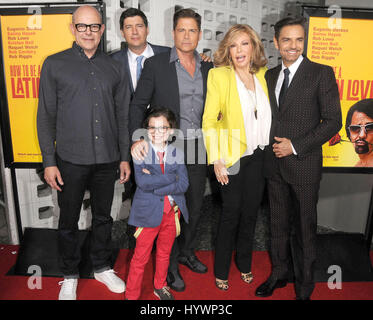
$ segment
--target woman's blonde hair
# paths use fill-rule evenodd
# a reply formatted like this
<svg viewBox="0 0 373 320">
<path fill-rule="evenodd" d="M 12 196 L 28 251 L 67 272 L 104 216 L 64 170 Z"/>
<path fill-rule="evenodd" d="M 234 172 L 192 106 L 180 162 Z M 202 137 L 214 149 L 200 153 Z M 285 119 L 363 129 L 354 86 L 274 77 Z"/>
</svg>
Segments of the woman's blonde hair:
<svg viewBox="0 0 373 320">
<path fill-rule="evenodd" d="M 251 40 L 252 50 L 252 54 L 250 66 L 250 72 L 255 73 L 262 67 L 263 67 L 267 64 L 268 60 L 266 59 L 263 45 L 258 35 L 253 28 L 248 25 L 244 24 L 236 24 L 229 29 L 220 43 L 218 49 L 214 55 L 214 62 L 215 66 L 219 67 L 224 66 L 232 66 L 232 61 L 230 55 L 230 47 L 237 36 L 238 35 L 243 32 L 249 36 Z"/>
</svg>

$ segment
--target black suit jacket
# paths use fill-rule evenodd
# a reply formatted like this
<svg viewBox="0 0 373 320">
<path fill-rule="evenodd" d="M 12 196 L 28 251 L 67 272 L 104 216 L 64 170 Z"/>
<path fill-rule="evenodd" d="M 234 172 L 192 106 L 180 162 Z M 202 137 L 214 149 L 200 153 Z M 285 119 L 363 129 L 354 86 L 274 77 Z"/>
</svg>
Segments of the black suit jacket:
<svg viewBox="0 0 373 320">
<path fill-rule="evenodd" d="M 170 63 L 170 52 L 165 52 L 154 56 L 146 60 L 144 66 L 138 85 L 130 106 L 129 123 L 130 135 L 132 136 L 134 131 L 142 127 L 142 123 L 144 119 L 148 104 L 152 107 L 164 107 L 174 111 L 178 125 L 180 124 L 180 102 L 178 81 L 175 62 Z M 204 100 L 205 102 L 207 87 L 207 78 L 209 70 L 213 67 L 213 63 L 201 61 L 201 69 L 203 80 L 203 86 Z"/>
<path fill-rule="evenodd" d="M 270 135 L 270 145 L 266 148 L 264 172 L 266 177 L 271 177 L 275 172 L 279 172 L 285 181 L 291 184 L 301 184 L 316 183 L 320 181 L 322 172 L 322 145 L 332 138 L 341 128 L 342 122 L 339 94 L 333 69 L 328 66 L 312 62 L 305 57 L 294 76 L 285 96 L 284 104 L 279 111 L 275 94 L 275 88 L 281 69 L 281 65 L 268 71 L 265 76 L 267 82 L 272 113 L 272 123 Z M 272 146 L 275 136 L 290 139 L 297 154 L 280 159 L 275 157 Z"/>
<path fill-rule="evenodd" d="M 129 67 L 128 56 L 128 48 L 126 45 L 123 49 L 116 52 L 112 54 L 111 55 L 112 58 L 122 63 L 122 67 L 127 75 L 128 79 L 128 83 L 130 84 L 130 89 L 132 97 L 133 95 L 135 90 L 133 85 L 130 71 Z M 151 47 L 153 49 L 154 55 L 156 55 L 163 52 L 169 52 L 170 48 L 168 47 L 155 45 L 148 43 Z"/>
</svg>

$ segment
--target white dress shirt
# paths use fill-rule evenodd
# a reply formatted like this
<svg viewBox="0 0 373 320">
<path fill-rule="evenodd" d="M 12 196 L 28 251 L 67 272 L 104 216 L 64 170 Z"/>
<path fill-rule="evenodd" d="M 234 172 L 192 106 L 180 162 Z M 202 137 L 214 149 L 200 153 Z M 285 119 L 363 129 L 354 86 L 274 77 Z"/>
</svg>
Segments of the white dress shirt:
<svg viewBox="0 0 373 320">
<path fill-rule="evenodd" d="M 255 92 L 247 89 L 236 73 L 237 88 L 240 100 L 244 123 L 246 138 L 247 149 L 246 150 L 242 157 L 253 154 L 258 147 L 263 150 L 265 146 L 269 144 L 269 137 L 272 118 L 270 105 L 267 96 L 262 88 L 260 82 L 254 74 Z M 255 105 L 257 109 L 257 120 L 255 117 Z"/>
<path fill-rule="evenodd" d="M 137 60 L 136 62 L 137 57 L 141 56 L 145 56 L 144 57 L 142 61 L 142 68 L 144 65 L 144 63 L 146 59 L 151 57 L 154 56 L 154 52 L 150 45 L 148 43 L 144 51 L 141 55 L 138 55 L 130 50 L 129 48 L 128 51 L 128 59 L 132 82 L 134 90 L 136 90 L 137 84 Z"/>
<path fill-rule="evenodd" d="M 302 61 L 303 61 L 303 57 L 301 54 L 298 59 L 290 66 L 286 67 L 282 61 L 282 68 L 278 78 L 275 90 L 276 100 L 277 98 L 277 103 L 279 106 L 279 97 L 281 89 L 284 79 L 284 72 L 283 72 L 287 67 L 290 71 L 289 76 L 289 87 L 290 85 L 292 80 Z M 293 152 L 293 154 L 297 155 L 297 153 L 292 144 L 291 144 Z"/>
<path fill-rule="evenodd" d="M 289 75 L 289 87 L 290 85 L 292 80 L 299 66 L 303 60 L 303 56 L 301 54 L 300 56 L 290 67 L 286 67 L 282 61 L 282 68 L 278 78 L 275 90 L 275 93 L 278 105 L 279 105 L 279 97 L 281 89 L 284 79 L 284 73 L 283 71 L 287 68 L 288 68 L 290 72 Z"/>
</svg>

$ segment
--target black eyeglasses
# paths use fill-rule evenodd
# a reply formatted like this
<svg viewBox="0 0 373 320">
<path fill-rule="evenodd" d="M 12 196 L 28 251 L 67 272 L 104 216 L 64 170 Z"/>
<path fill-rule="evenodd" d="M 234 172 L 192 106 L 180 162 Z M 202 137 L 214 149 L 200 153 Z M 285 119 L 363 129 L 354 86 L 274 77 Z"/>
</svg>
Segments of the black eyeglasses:
<svg viewBox="0 0 373 320">
<path fill-rule="evenodd" d="M 164 133 L 169 129 L 171 128 L 167 126 L 156 127 L 150 126 L 146 128 L 152 133 L 155 133 L 153 132 L 157 131 L 161 133 Z"/>
<path fill-rule="evenodd" d="M 94 24 L 86 25 L 88 24 L 77 23 L 79 24 L 75 24 L 75 27 L 78 32 L 84 32 L 89 28 L 91 32 L 99 32 L 99 29 L 100 31 L 102 25 L 100 24 Z"/>
<path fill-rule="evenodd" d="M 350 132 L 351 133 L 356 134 L 360 134 L 361 130 L 364 129 L 366 135 L 367 134 L 373 133 L 373 123 L 369 123 L 365 125 L 350 125 L 348 128 Z"/>
</svg>

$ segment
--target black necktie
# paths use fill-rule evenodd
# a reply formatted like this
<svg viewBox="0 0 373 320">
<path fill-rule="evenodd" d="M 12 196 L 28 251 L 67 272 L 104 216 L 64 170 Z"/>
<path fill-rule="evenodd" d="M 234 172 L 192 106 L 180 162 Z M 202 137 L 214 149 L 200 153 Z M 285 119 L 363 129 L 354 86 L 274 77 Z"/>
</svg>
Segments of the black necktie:
<svg viewBox="0 0 373 320">
<path fill-rule="evenodd" d="M 289 76 L 290 72 L 288 68 L 287 68 L 283 70 L 284 74 L 284 80 L 281 89 L 279 97 L 279 108 L 281 108 L 282 104 L 283 104 L 285 95 L 289 85 Z"/>
</svg>

